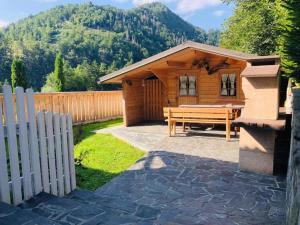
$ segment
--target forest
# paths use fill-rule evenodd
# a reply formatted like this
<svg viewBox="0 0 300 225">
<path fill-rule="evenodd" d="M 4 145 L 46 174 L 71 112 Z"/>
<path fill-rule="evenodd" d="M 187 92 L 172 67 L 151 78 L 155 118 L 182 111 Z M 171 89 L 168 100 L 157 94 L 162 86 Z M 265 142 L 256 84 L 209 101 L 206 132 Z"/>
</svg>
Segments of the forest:
<svg viewBox="0 0 300 225">
<path fill-rule="evenodd" d="M 11 66 L 13 59 L 22 59 L 26 67 L 26 75 L 29 83 L 37 92 L 45 85 L 47 76 L 53 72 L 55 58 L 58 53 L 62 55 L 64 62 L 64 71 L 66 79 L 65 91 L 100 90 L 104 88 L 113 88 L 97 85 L 96 80 L 101 76 L 175 46 L 187 40 L 191 40 L 214 45 L 218 45 L 219 31 L 213 30 L 207 32 L 186 22 L 162 4 L 154 3 L 128 10 L 123 10 L 108 6 L 100 6 L 89 3 L 77 5 L 73 4 L 56 7 L 48 11 L 29 17 L 9 26 L 0 32 L 0 82 L 11 82 Z"/>
<path fill-rule="evenodd" d="M 74 91 L 97 90 L 116 88 L 116 86 L 97 85 L 97 81 L 99 77 L 136 62 L 189 40 L 259 55 L 269 55 L 276 54 L 281 56 L 282 64 L 282 75 L 286 77 L 292 77 L 300 87 L 300 10 L 300 0 L 222 0 L 228 4 L 233 3 L 235 8 L 231 17 L 224 22 L 221 30 L 214 30 L 206 31 L 190 24 L 174 13 L 164 5 L 160 3 L 154 3 L 148 4 L 128 10 L 124 10 L 113 7 L 95 5 L 91 3 L 60 6 L 34 16 L 30 16 L 0 31 L 0 86 L 5 82 L 11 83 L 15 81 L 12 65 L 16 68 L 23 68 L 27 86 L 31 86 L 37 91 Z M 58 85 L 57 80 L 62 70 L 64 75 L 64 85 Z M 59 72 L 54 66 L 58 58 L 60 67 Z M 60 86 L 57 90 L 52 86 Z"/>
</svg>

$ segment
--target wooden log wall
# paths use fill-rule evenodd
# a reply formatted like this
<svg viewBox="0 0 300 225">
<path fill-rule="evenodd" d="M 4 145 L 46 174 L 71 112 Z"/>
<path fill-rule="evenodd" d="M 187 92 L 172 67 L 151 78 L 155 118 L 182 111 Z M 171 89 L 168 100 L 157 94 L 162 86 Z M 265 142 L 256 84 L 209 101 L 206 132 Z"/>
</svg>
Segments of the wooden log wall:
<svg viewBox="0 0 300 225">
<path fill-rule="evenodd" d="M 122 117 L 123 113 L 122 102 L 122 91 L 89 91 L 85 92 L 71 92 L 49 93 L 34 93 L 35 109 L 37 111 L 46 111 L 56 113 L 68 113 L 72 115 L 73 123 L 76 124 L 81 124 L 88 123 L 105 120 Z M 0 104 L 4 105 L 3 104 L 3 97 L 0 93 Z M 15 95 L 13 98 L 15 102 Z"/>
<path fill-rule="evenodd" d="M 124 81 L 123 84 L 124 111 L 124 120 L 125 126 L 128 126 L 135 125 L 139 123 L 144 121 L 144 89 L 142 80 L 131 80 L 128 82 Z"/>
</svg>

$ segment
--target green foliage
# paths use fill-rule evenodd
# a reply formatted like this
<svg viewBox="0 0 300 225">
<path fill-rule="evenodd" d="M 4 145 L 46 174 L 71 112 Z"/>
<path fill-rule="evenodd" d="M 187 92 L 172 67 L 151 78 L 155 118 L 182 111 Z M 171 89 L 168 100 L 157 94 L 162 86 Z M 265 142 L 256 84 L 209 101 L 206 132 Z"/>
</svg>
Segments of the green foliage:
<svg viewBox="0 0 300 225">
<path fill-rule="evenodd" d="M 300 41 L 299 43 L 300 37 L 300 10 L 299 12 L 300 4 L 300 0 L 281 0 L 277 5 L 277 9 L 278 19 L 280 26 L 280 34 L 278 40 L 278 49 L 280 54 L 282 58 L 282 64 L 283 70 L 286 76 L 293 77 L 300 83 Z"/>
<path fill-rule="evenodd" d="M 78 186 L 85 189 L 94 190 L 106 183 L 130 167 L 134 163 L 144 155 L 144 152 L 120 140 L 109 134 L 94 134 L 92 131 L 114 126 L 122 124 L 122 120 L 113 120 L 104 122 L 74 127 L 74 133 L 78 135 L 73 138 L 78 141 L 75 147 L 76 177 Z"/>
<path fill-rule="evenodd" d="M 58 53 L 56 56 L 54 66 L 54 71 L 47 75 L 45 84 L 42 88 L 42 92 L 61 92 L 65 90 L 65 78 L 64 65 L 61 53 Z"/>
<path fill-rule="evenodd" d="M 272 54 L 276 52 L 276 42 L 278 34 L 275 5 L 276 5 L 276 0 L 260 0 L 256 1 L 250 0 L 226 0 L 227 3 L 234 2 L 236 6 L 233 16 L 231 17 L 225 22 L 221 36 L 221 40 L 220 42 L 222 47 L 233 49 L 241 51 L 261 55 L 268 55 Z"/>
<path fill-rule="evenodd" d="M 22 57 L 27 67 L 32 86 L 36 89 L 40 89 L 44 84 L 46 76 L 54 70 L 53 62 L 57 52 L 61 52 L 65 62 L 68 62 L 71 68 L 76 68 L 81 65 L 80 72 L 94 70 L 95 63 L 100 71 L 96 76 L 98 77 L 136 62 L 188 40 L 192 40 L 203 43 L 218 44 L 218 35 L 207 33 L 202 29 L 195 27 L 183 20 L 162 4 L 156 3 L 146 5 L 130 10 L 123 10 L 108 6 L 100 6 L 88 4 L 59 6 L 35 16 L 31 16 L 14 24 L 9 25 L 2 33 L 0 30 L 0 80 L 9 79 L 9 68 L 13 57 Z M 83 88 L 101 90 L 113 87 L 93 84 Z M 70 91 L 70 85 L 66 77 L 65 89 Z M 82 77 L 73 83 L 81 83 Z M 79 90 L 83 87 L 77 87 L 71 90 Z M 91 65 L 91 69 L 86 69 L 87 65 Z"/>
<path fill-rule="evenodd" d="M 22 60 L 18 59 L 14 59 L 12 63 L 11 70 L 11 81 L 12 87 L 14 90 L 17 86 L 22 87 L 25 89 L 27 88 L 28 82 L 27 84 L 26 68 Z"/>
<path fill-rule="evenodd" d="M 63 59 L 61 53 L 58 53 L 56 56 L 55 60 L 54 73 L 54 80 L 55 84 L 54 87 L 57 92 L 61 92 L 64 91 L 65 85 L 65 81 L 63 67 Z"/>
</svg>

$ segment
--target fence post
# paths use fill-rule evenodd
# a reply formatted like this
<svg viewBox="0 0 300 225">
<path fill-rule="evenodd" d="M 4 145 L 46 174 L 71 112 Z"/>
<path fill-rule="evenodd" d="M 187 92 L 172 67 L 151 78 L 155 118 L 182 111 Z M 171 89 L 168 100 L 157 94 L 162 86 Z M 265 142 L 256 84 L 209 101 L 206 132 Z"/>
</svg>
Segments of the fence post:
<svg viewBox="0 0 300 225">
<path fill-rule="evenodd" d="M 8 181 L 7 159 L 6 155 L 6 151 L 4 135 L 4 130 L 2 122 L 3 121 L 2 116 L 2 105 L 0 102 L 0 163 L 1 167 L 0 172 L 0 201 L 2 201 L 9 204 L 11 203 L 10 192 Z"/>
<path fill-rule="evenodd" d="M 16 128 L 15 115 L 13 110 L 12 97 L 12 90 L 10 86 L 4 84 L 3 89 L 4 96 L 5 110 L 5 116 L 6 120 L 8 141 L 9 153 L 10 165 L 11 177 L 12 185 L 13 203 L 16 205 L 20 204 L 22 201 L 21 185 L 20 176 L 19 160 L 17 146 Z"/>
<path fill-rule="evenodd" d="M 71 186 L 71 190 L 74 190 L 76 187 L 76 176 L 75 171 L 74 154 L 74 149 L 73 132 L 72 123 L 72 119 L 71 115 L 68 115 L 67 118 L 67 122 L 68 138 L 69 156 L 70 166 L 70 170 Z"/>
<path fill-rule="evenodd" d="M 36 119 L 34 104 L 33 94 L 33 90 L 32 89 L 28 89 L 26 90 L 27 98 L 28 117 L 29 123 L 29 132 L 30 154 L 31 158 L 33 175 L 34 179 L 34 193 L 37 194 L 41 192 L 42 191 L 41 176 L 40 161 L 38 145 Z"/>
<path fill-rule="evenodd" d="M 24 91 L 22 87 L 17 87 L 16 90 L 16 99 L 17 113 L 19 128 L 19 134 L 20 148 L 22 167 L 22 172 L 24 188 L 24 199 L 26 200 L 30 199 L 33 195 L 32 188 L 32 183 L 30 167 L 29 151 L 28 138 L 27 125 L 25 112 L 24 95 Z"/>
</svg>

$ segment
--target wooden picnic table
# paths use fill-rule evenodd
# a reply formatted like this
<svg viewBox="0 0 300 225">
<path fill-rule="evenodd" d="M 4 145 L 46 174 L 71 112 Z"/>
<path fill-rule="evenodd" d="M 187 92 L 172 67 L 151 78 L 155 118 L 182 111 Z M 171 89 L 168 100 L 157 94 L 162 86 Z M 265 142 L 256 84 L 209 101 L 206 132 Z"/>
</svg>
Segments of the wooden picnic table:
<svg viewBox="0 0 300 225">
<path fill-rule="evenodd" d="M 230 108 L 236 110 L 240 110 L 244 108 L 244 105 L 240 105 L 226 104 L 197 104 L 195 105 L 181 105 L 178 107 L 183 108 Z"/>
<path fill-rule="evenodd" d="M 232 109 L 233 114 L 234 118 L 235 119 L 239 117 L 241 113 L 241 111 L 244 107 L 244 105 L 225 104 L 224 104 L 197 104 L 193 105 L 179 105 L 179 108 L 227 108 Z"/>
</svg>

